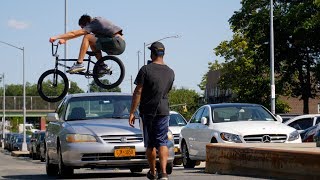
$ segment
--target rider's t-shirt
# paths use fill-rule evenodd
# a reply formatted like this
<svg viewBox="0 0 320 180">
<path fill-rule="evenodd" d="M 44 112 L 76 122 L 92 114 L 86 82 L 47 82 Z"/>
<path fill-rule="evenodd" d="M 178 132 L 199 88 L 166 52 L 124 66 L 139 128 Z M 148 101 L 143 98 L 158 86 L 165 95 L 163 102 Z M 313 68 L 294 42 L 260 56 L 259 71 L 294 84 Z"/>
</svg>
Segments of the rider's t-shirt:
<svg viewBox="0 0 320 180">
<path fill-rule="evenodd" d="M 110 21 L 101 17 L 96 17 L 82 29 L 86 30 L 89 33 L 93 33 L 98 36 L 104 36 L 113 37 L 115 33 L 119 33 L 118 32 L 122 33 L 122 29 L 119 27 L 115 25 Z"/>
<path fill-rule="evenodd" d="M 139 110 L 141 114 L 146 115 L 169 115 L 169 107 L 168 94 L 172 87 L 174 80 L 175 75 L 173 70 L 166 65 L 158 64 L 154 63 L 150 63 L 150 64 L 143 66 L 139 71 L 134 83 L 137 85 L 142 84 L 143 88 L 140 101 Z"/>
</svg>

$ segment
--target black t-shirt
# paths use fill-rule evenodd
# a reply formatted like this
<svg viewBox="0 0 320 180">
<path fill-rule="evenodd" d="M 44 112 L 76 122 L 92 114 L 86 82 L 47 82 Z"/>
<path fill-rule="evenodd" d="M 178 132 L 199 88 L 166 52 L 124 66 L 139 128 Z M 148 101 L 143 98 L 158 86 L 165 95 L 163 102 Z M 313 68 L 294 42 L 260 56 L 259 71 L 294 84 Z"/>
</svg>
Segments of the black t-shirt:
<svg viewBox="0 0 320 180">
<path fill-rule="evenodd" d="M 173 70 L 166 65 L 164 65 L 153 63 L 144 66 L 140 69 L 138 74 L 135 80 L 135 85 L 143 85 L 143 88 L 140 101 L 139 110 L 141 114 L 148 115 L 169 115 L 169 107 L 168 94 L 172 87 L 174 79 L 174 74 Z"/>
</svg>

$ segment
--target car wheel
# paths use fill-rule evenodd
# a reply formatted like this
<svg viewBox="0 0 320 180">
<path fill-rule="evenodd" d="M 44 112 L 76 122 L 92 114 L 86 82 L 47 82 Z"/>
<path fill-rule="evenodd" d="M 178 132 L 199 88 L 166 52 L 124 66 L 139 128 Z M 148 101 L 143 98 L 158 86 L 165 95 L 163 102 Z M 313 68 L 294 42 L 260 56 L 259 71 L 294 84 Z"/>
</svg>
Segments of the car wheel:
<svg viewBox="0 0 320 180">
<path fill-rule="evenodd" d="M 61 148 L 59 146 L 58 151 L 58 159 L 59 159 L 58 161 L 59 176 L 64 177 L 68 177 L 73 175 L 74 173 L 74 169 L 70 167 L 64 165 L 63 161 L 62 156 Z"/>
<path fill-rule="evenodd" d="M 31 152 L 32 160 L 36 160 L 37 159 L 36 155 L 33 150 L 32 148 Z"/>
<path fill-rule="evenodd" d="M 181 165 L 182 163 L 182 158 L 175 158 L 173 162 L 174 165 Z"/>
<path fill-rule="evenodd" d="M 48 153 L 46 153 L 46 161 L 45 159 L 46 163 L 46 172 L 48 176 L 57 176 L 58 174 L 58 170 L 59 170 L 57 165 L 53 164 L 50 163 L 50 161 Z"/>
<path fill-rule="evenodd" d="M 142 172 L 143 170 L 143 168 L 141 167 L 133 167 L 131 168 L 130 169 L 131 173 Z"/>
<path fill-rule="evenodd" d="M 196 161 L 192 160 L 189 158 L 189 154 L 187 146 L 185 142 L 184 142 L 182 146 L 182 154 L 183 158 L 182 160 L 184 168 L 194 168 L 196 164 Z"/>
</svg>

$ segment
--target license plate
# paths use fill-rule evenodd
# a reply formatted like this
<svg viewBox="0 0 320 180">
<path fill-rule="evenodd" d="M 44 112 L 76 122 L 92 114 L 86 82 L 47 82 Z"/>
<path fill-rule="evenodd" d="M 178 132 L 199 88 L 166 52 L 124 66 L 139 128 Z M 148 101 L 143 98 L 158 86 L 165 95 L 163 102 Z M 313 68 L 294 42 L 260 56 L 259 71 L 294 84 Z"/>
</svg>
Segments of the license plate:
<svg viewBox="0 0 320 180">
<path fill-rule="evenodd" d="M 134 157 L 135 155 L 135 147 L 133 146 L 127 146 L 123 147 L 115 147 L 114 154 L 115 157 Z"/>
</svg>

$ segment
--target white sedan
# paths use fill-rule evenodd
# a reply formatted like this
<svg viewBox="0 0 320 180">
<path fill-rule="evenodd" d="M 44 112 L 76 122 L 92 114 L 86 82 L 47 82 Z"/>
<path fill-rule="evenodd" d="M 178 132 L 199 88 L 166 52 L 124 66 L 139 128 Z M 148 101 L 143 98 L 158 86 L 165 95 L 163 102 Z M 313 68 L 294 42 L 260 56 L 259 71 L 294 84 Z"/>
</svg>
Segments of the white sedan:
<svg viewBox="0 0 320 180">
<path fill-rule="evenodd" d="M 242 103 L 223 103 L 221 104 L 210 104 L 200 107 L 194 114 L 186 126 L 181 131 L 179 141 L 179 145 L 181 149 L 183 157 L 183 164 L 185 168 L 192 168 L 196 165 L 197 161 L 206 161 L 206 144 L 211 143 L 301 143 L 301 139 L 297 130 L 282 123 L 280 117 L 276 117 L 262 105 Z"/>
</svg>

